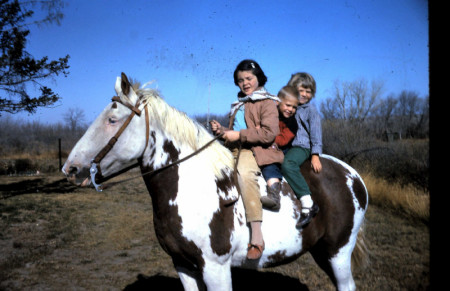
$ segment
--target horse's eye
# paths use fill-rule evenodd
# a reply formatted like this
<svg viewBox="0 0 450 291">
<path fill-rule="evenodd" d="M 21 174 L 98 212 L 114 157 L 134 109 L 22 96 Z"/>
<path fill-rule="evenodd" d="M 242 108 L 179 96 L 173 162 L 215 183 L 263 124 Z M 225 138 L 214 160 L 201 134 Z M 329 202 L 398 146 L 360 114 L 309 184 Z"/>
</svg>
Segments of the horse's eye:
<svg viewBox="0 0 450 291">
<path fill-rule="evenodd" d="M 118 121 L 114 118 L 109 118 L 108 121 L 108 123 L 113 124 L 114 124 Z"/>
</svg>

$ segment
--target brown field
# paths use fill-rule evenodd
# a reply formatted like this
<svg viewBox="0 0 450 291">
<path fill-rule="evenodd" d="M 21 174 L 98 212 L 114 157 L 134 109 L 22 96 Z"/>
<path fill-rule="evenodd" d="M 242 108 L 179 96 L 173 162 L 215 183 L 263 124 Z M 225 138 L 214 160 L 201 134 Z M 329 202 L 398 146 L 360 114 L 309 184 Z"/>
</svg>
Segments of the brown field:
<svg viewBox="0 0 450 291">
<path fill-rule="evenodd" d="M 181 284 L 168 256 L 158 244 L 153 228 L 151 199 L 141 179 L 136 179 L 98 193 L 91 189 L 82 189 L 69 185 L 61 175 L 47 176 L 19 177 L 0 176 L 0 290 L 182 290 Z M 358 290 L 429 290 L 430 280 L 430 244 L 428 220 L 413 218 L 403 211 L 395 211 L 379 202 L 370 206 L 366 216 L 365 236 L 370 255 L 370 264 L 364 269 L 355 270 L 354 275 Z M 233 290 L 335 290 L 330 280 L 314 262 L 310 255 L 306 254 L 291 264 L 257 271 L 233 269 Z"/>
</svg>

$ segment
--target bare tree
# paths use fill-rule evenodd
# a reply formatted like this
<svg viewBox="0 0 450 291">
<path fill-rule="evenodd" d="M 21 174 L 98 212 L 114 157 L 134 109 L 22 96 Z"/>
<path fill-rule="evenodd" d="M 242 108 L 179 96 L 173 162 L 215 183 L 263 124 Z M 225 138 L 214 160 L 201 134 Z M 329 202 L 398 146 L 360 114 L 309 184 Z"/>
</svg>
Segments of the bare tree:
<svg viewBox="0 0 450 291">
<path fill-rule="evenodd" d="M 364 122 L 376 108 L 380 102 L 381 96 L 383 92 L 384 83 L 380 81 L 372 81 L 369 86 L 368 80 L 362 79 L 351 82 L 345 82 L 335 81 L 333 90 L 334 92 L 334 96 L 325 100 L 325 103 L 321 103 L 321 111 L 325 118 L 334 118 L 351 121 Z"/>
<path fill-rule="evenodd" d="M 350 87 L 351 97 L 355 103 L 355 110 L 354 119 L 361 121 L 364 121 L 372 112 L 380 102 L 383 91 L 384 84 L 380 81 L 371 81 L 370 87 L 367 81 L 362 79 L 353 83 Z"/>
<path fill-rule="evenodd" d="M 322 114 L 324 118 L 323 125 L 323 139 L 324 151 L 349 162 L 361 154 L 379 150 L 380 148 L 376 143 L 376 136 L 370 125 L 373 118 L 381 101 L 384 83 L 379 81 L 374 81 L 370 83 L 364 79 L 360 79 L 350 82 L 334 81 L 333 96 L 321 103 L 320 108 Z"/>
<path fill-rule="evenodd" d="M 398 103 L 398 99 L 392 94 L 381 101 L 376 108 L 373 113 L 373 118 L 371 118 L 371 127 L 375 133 L 379 137 L 386 137 L 386 134 L 391 134 L 394 132 L 395 116 L 394 114 Z"/>
<path fill-rule="evenodd" d="M 69 108 L 63 116 L 64 120 L 66 124 L 70 129 L 73 132 L 80 128 L 84 126 L 85 120 L 85 115 L 83 110 L 77 107 L 73 108 Z"/>
<path fill-rule="evenodd" d="M 416 137 L 420 131 L 424 131 L 420 128 L 426 127 L 428 125 L 429 103 L 429 97 L 425 98 L 427 99 L 420 98 L 417 92 L 403 90 L 399 95 L 398 100 L 398 105 L 396 109 L 395 113 L 397 117 L 397 123 L 400 131 L 404 133 L 405 137 Z"/>
</svg>

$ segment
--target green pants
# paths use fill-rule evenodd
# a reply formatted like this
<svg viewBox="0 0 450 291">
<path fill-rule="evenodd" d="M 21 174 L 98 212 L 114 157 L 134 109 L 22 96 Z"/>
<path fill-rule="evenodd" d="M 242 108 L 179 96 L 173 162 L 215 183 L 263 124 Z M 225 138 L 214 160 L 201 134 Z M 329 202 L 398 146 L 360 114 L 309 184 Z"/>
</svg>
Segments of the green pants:
<svg viewBox="0 0 450 291">
<path fill-rule="evenodd" d="M 308 149 L 300 147 L 292 147 L 285 155 L 284 160 L 282 166 L 282 173 L 286 180 L 294 191 L 295 195 L 299 198 L 305 195 L 310 195 L 311 192 L 303 176 L 300 171 L 300 167 L 311 155 L 311 151 Z"/>
</svg>

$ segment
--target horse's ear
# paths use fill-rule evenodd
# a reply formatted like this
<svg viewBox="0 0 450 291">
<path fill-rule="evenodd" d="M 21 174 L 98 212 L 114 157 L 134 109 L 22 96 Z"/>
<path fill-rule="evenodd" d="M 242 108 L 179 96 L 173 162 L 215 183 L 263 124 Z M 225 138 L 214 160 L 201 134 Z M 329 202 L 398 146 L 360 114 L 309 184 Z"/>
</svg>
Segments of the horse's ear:
<svg viewBox="0 0 450 291">
<path fill-rule="evenodd" d="M 121 88 L 123 93 L 128 96 L 129 92 L 130 92 L 130 88 L 131 86 L 129 81 L 126 75 L 122 72 L 121 75 Z"/>
<path fill-rule="evenodd" d="M 138 99 L 138 97 L 134 91 L 130 82 L 127 76 L 123 73 L 121 73 L 121 77 L 117 77 L 115 85 L 115 89 L 117 96 L 121 97 L 121 93 L 122 94 L 128 97 L 131 103 L 136 103 Z"/>
</svg>

